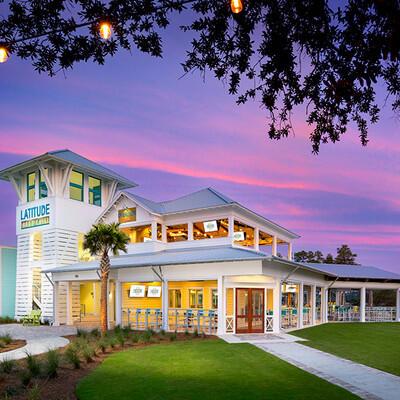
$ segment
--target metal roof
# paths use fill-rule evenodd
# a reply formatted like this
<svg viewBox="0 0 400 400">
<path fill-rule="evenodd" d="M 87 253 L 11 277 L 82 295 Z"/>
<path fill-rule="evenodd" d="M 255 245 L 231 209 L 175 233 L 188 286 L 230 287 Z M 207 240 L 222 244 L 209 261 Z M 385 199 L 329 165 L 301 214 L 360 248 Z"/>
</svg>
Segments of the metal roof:
<svg viewBox="0 0 400 400">
<path fill-rule="evenodd" d="M 124 268 L 174 265 L 195 264 L 200 263 L 223 262 L 261 260 L 266 258 L 266 254 L 261 252 L 228 246 L 216 246 L 214 247 L 207 247 L 166 250 L 148 253 L 122 255 L 110 258 L 112 269 Z M 42 271 L 45 272 L 63 272 L 86 271 L 95 270 L 99 269 L 99 261 L 93 261 L 52 268 Z"/>
<path fill-rule="evenodd" d="M 336 275 L 340 279 L 366 279 L 391 280 L 400 280 L 400 275 L 395 273 L 371 266 L 353 265 L 334 264 L 312 263 L 305 263 L 303 264 L 315 270 L 332 274 Z"/>
<path fill-rule="evenodd" d="M 0 179 L 9 180 L 7 175 L 18 169 L 27 168 L 31 165 L 43 160 L 43 161 L 52 160 L 62 161 L 83 169 L 103 177 L 118 181 L 121 188 L 128 188 L 136 186 L 138 185 L 109 169 L 78 154 L 67 149 L 50 151 L 31 159 L 25 161 L 0 171 Z"/>
</svg>

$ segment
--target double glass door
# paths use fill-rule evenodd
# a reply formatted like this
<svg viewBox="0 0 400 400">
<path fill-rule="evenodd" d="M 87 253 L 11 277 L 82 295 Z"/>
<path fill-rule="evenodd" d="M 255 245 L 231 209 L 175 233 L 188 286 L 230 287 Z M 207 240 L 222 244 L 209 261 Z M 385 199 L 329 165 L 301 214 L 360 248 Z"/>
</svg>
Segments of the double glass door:
<svg viewBox="0 0 400 400">
<path fill-rule="evenodd" d="M 236 333 L 264 333 L 264 289 L 244 288 L 236 288 Z"/>
</svg>

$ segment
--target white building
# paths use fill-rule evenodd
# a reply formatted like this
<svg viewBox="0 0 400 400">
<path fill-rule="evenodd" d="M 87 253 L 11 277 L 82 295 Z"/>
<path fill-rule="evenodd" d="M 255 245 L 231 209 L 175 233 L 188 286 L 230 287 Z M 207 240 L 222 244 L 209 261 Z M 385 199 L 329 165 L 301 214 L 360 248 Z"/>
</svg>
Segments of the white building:
<svg viewBox="0 0 400 400">
<path fill-rule="evenodd" d="M 3 170 L 0 176 L 13 184 L 19 199 L 16 218 L 17 246 L 16 318 L 24 316 L 33 308 L 41 308 L 43 318 L 56 324 L 95 325 L 99 324 L 99 262 L 89 257 L 83 249 L 83 236 L 95 222 L 120 222 L 120 226 L 131 238 L 127 255 L 113 257 L 109 285 L 109 324 L 127 324 L 138 329 L 157 328 L 225 333 L 266 332 L 312 325 L 332 320 L 391 321 L 400 319 L 400 275 L 371 267 L 297 263 L 292 260 L 292 244 L 299 236 L 210 188 L 170 201 L 157 203 L 125 191 L 137 185 L 107 169 L 68 150 L 51 152 Z"/>
</svg>

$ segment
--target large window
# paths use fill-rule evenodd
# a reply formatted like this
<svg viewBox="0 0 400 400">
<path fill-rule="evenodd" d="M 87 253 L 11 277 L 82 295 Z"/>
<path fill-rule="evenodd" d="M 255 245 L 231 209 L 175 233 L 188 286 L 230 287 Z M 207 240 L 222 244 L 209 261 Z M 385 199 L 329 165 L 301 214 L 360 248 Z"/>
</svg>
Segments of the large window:
<svg viewBox="0 0 400 400">
<path fill-rule="evenodd" d="M 118 219 L 119 223 L 134 222 L 136 221 L 136 208 L 134 207 L 130 208 L 128 208 L 122 209 L 118 211 Z"/>
<path fill-rule="evenodd" d="M 242 223 L 235 220 L 234 223 L 234 243 L 238 245 L 245 246 L 254 247 L 254 228 Z"/>
<path fill-rule="evenodd" d="M 72 170 L 70 178 L 70 199 L 81 201 L 85 200 L 84 199 L 84 177 L 83 173 L 77 172 L 79 171 Z"/>
<path fill-rule="evenodd" d="M 101 181 L 100 179 L 89 176 L 88 178 L 89 196 L 89 204 L 92 204 L 97 206 L 101 206 L 101 200 L 102 202 L 101 195 Z"/>
<path fill-rule="evenodd" d="M 152 239 L 151 225 L 146 225 L 144 226 L 133 227 L 127 228 L 121 228 L 121 232 L 122 231 L 127 234 L 130 238 L 130 242 L 133 243 L 138 243 L 145 242 L 153 240 Z"/>
<path fill-rule="evenodd" d="M 182 304 L 182 299 L 181 290 L 179 289 L 170 289 L 169 292 L 169 308 L 181 308 Z"/>
<path fill-rule="evenodd" d="M 167 226 L 167 241 L 170 242 L 175 242 L 184 241 L 188 240 L 188 224 L 178 224 L 180 225 L 175 225 Z"/>
<path fill-rule="evenodd" d="M 43 175 L 39 170 L 39 198 L 44 198 L 48 197 L 48 189 Z M 47 168 L 45 168 L 46 174 L 47 172 Z"/>
<path fill-rule="evenodd" d="M 189 289 L 189 307 L 192 308 L 203 308 L 203 289 Z"/>
<path fill-rule="evenodd" d="M 211 292 L 211 305 L 212 309 L 218 309 L 218 290 L 216 289 L 212 289 Z"/>
<path fill-rule="evenodd" d="M 228 237 L 228 219 L 220 219 L 218 220 L 212 220 L 197 222 L 193 223 L 193 236 L 194 240 L 208 239 L 211 238 Z"/>
<path fill-rule="evenodd" d="M 28 202 L 36 200 L 35 199 L 35 195 L 36 177 L 36 173 L 34 172 L 27 174 L 27 184 L 26 188 L 27 192 L 27 200 Z"/>
</svg>

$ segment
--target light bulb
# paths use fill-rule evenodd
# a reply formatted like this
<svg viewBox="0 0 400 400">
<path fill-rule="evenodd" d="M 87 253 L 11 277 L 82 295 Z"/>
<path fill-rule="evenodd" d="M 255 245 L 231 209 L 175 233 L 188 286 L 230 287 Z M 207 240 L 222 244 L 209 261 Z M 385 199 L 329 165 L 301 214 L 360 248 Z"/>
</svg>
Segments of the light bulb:
<svg viewBox="0 0 400 400">
<path fill-rule="evenodd" d="M 102 22 L 100 25 L 99 29 L 99 33 L 102 39 L 107 40 L 112 36 L 112 27 L 110 23 L 106 22 Z"/>
<path fill-rule="evenodd" d="M 9 57 L 9 54 L 6 48 L 2 46 L 0 48 L 0 63 L 3 63 L 7 61 Z"/>
<path fill-rule="evenodd" d="M 243 4 L 242 0 L 231 0 L 231 9 L 234 14 L 239 14 L 243 9 Z"/>
</svg>

